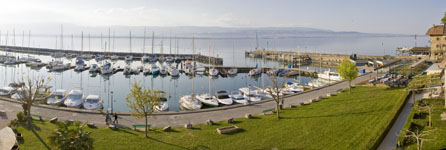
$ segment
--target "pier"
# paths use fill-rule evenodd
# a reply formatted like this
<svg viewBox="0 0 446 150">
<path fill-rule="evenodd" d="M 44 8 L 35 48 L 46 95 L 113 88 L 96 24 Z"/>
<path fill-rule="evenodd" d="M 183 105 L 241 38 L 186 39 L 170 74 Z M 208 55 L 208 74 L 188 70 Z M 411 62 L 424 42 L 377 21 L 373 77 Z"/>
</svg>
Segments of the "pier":
<svg viewBox="0 0 446 150">
<path fill-rule="evenodd" d="M 269 70 L 274 69 L 284 70 L 288 70 L 297 73 L 294 75 L 299 75 L 299 73 L 303 76 L 313 77 L 317 77 L 318 72 L 311 70 L 295 68 L 276 67 L 275 67 L 262 67 L 263 69 L 263 73 L 265 73 Z M 221 66 L 204 66 L 205 70 L 208 71 L 210 67 L 211 68 L 214 68 L 220 70 L 228 70 L 232 68 L 236 68 L 238 71 L 238 73 L 247 73 L 251 70 L 257 68 L 255 67 L 239 67 Z"/>
<path fill-rule="evenodd" d="M 91 51 L 69 50 L 58 49 L 40 48 L 26 47 L 12 46 L 8 46 L 0 45 L 0 51 L 31 54 L 42 55 L 50 55 L 54 53 L 62 53 L 66 55 L 69 54 L 83 54 L 100 55 L 104 55 L 106 59 L 111 57 L 109 56 L 116 55 L 118 56 L 123 60 L 125 56 L 129 55 L 133 56 L 134 60 L 141 60 L 141 58 L 145 55 L 151 55 L 153 54 L 141 53 L 119 52 L 109 52 Z M 207 64 L 211 59 L 212 64 L 217 65 L 223 65 L 223 59 L 221 58 L 214 57 L 210 56 L 206 56 L 199 54 L 168 54 L 154 53 L 155 56 L 158 57 L 176 56 L 180 57 L 184 59 L 191 58 L 195 58 L 195 61 L 197 61 L 201 63 L 205 63 Z"/>
</svg>

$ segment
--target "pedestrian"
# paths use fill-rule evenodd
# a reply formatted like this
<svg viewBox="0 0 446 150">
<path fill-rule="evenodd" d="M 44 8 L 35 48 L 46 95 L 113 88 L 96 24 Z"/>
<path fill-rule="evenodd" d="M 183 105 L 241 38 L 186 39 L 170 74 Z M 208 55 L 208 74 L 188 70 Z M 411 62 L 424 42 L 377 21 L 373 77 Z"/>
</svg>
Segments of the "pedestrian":
<svg viewBox="0 0 446 150">
<path fill-rule="evenodd" d="M 114 116 L 114 122 L 112 123 L 117 124 L 118 124 L 118 114 L 115 112 L 113 116 Z"/>
<path fill-rule="evenodd" d="M 106 114 L 106 120 L 105 118 L 106 125 L 109 125 L 109 121 L 110 119 L 108 111 Z"/>
</svg>

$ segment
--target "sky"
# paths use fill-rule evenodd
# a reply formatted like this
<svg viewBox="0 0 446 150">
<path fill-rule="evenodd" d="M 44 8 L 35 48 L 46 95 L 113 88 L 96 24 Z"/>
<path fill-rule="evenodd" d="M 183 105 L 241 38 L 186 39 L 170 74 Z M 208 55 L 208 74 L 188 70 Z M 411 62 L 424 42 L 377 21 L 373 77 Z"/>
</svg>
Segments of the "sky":
<svg viewBox="0 0 446 150">
<path fill-rule="evenodd" d="M 195 0 L 0 0 L 0 28 L 10 28 L 17 25 L 28 26 L 36 26 L 44 24 L 58 25 L 63 24 L 71 24 L 86 27 L 115 26 L 209 26 L 232 27 L 307 27 L 325 29 L 336 31 L 354 31 L 372 33 L 417 34 L 425 34 L 426 30 L 434 24 L 438 24 L 446 11 L 446 1 L 441 0 L 313 0 Z"/>
</svg>

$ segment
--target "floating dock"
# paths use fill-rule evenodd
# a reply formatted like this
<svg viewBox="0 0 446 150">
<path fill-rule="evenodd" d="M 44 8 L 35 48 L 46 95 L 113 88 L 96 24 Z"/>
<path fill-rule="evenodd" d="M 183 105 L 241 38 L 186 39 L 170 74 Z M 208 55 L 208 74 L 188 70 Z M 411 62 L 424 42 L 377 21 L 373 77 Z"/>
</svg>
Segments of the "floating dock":
<svg viewBox="0 0 446 150">
<path fill-rule="evenodd" d="M 108 58 L 113 55 L 116 55 L 122 57 L 119 59 L 123 59 L 123 58 L 128 55 L 132 55 L 135 61 L 136 60 L 141 60 L 141 59 L 144 55 L 144 53 L 140 53 L 120 52 L 109 52 L 91 51 L 69 50 L 56 49 L 42 48 L 25 47 L 13 46 L 8 46 L 0 45 L 0 51 L 12 52 L 19 53 L 23 53 L 41 55 L 50 55 L 54 53 L 73 54 L 84 54 L 99 55 L 103 55 L 107 58 Z M 199 61 L 197 62 L 208 64 L 210 59 L 213 65 L 223 65 L 223 60 L 224 59 L 215 57 L 200 55 L 202 54 L 167 54 L 153 53 L 157 57 L 165 56 L 163 57 L 170 56 L 176 56 L 184 58 L 194 58 L 195 56 L 195 61 Z M 153 55 L 151 54 L 145 54 L 148 55 Z"/>
</svg>

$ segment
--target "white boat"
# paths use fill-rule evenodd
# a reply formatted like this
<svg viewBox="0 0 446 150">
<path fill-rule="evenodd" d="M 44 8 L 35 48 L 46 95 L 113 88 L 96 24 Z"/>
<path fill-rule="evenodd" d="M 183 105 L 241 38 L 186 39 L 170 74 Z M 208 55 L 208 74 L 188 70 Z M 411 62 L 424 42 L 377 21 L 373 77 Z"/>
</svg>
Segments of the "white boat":
<svg viewBox="0 0 446 150">
<path fill-rule="evenodd" d="M 98 61 L 106 59 L 105 58 L 105 56 L 100 54 L 99 54 L 95 56 L 95 60 Z"/>
<path fill-rule="evenodd" d="M 161 56 L 157 59 L 161 62 L 164 62 L 165 61 L 165 57 L 163 56 Z"/>
<path fill-rule="evenodd" d="M 232 68 L 228 70 L 228 75 L 233 76 L 231 75 L 236 75 L 238 73 L 238 69 L 236 68 Z"/>
<path fill-rule="evenodd" d="M 166 62 L 171 62 L 169 63 L 174 62 L 174 58 L 171 56 L 167 56 L 166 58 Z"/>
<path fill-rule="evenodd" d="M 302 89 L 301 87 L 298 83 L 288 82 L 283 86 L 287 89 L 287 90 L 295 93 L 304 91 L 303 87 Z"/>
<path fill-rule="evenodd" d="M 238 90 L 242 93 L 240 94 L 243 94 L 243 97 L 249 101 L 258 101 L 262 100 L 262 96 L 261 98 L 257 93 L 257 90 L 254 90 L 247 87 L 243 88 L 241 88 Z"/>
<path fill-rule="evenodd" d="M 15 89 L 11 87 L 7 86 L 9 87 L 6 87 L 0 88 L 0 96 L 11 96 L 15 91 Z"/>
<path fill-rule="evenodd" d="M 248 75 L 251 76 L 256 76 L 261 74 L 262 72 L 262 70 L 258 68 L 254 69 L 253 69 L 249 71 Z"/>
<path fill-rule="evenodd" d="M 78 58 L 81 59 L 89 60 L 95 57 L 94 55 L 88 54 L 82 54 L 78 55 Z"/>
<path fill-rule="evenodd" d="M 55 58 L 60 58 L 65 56 L 64 53 L 60 52 L 54 52 L 56 53 L 52 53 L 51 56 Z"/>
<path fill-rule="evenodd" d="M 107 62 L 102 66 L 101 70 L 100 70 L 102 75 L 112 74 L 114 72 L 112 66 L 111 68 L 111 63 L 109 62 Z"/>
<path fill-rule="evenodd" d="M 172 67 L 172 68 L 169 69 L 168 72 L 170 76 L 175 77 L 179 76 L 179 72 L 180 73 L 178 69 Z"/>
<path fill-rule="evenodd" d="M 215 96 L 213 97 L 221 104 L 226 105 L 230 105 L 234 102 L 233 101 L 231 97 L 229 97 L 229 92 L 222 90 L 218 91 L 217 91 Z"/>
<path fill-rule="evenodd" d="M 167 75 L 168 73 L 168 71 L 165 65 L 161 65 L 160 70 L 159 68 L 159 73 L 162 75 Z"/>
<path fill-rule="evenodd" d="M 75 89 L 71 90 L 68 94 L 68 96 L 67 98 L 64 102 L 64 105 L 68 107 L 74 107 L 79 108 L 81 107 L 83 102 L 84 102 L 84 95 L 81 89 Z"/>
<path fill-rule="evenodd" d="M 152 57 L 150 58 L 150 62 L 154 63 L 159 60 L 157 58 L 156 56 L 152 54 Z"/>
<path fill-rule="evenodd" d="M 147 66 L 143 68 L 143 74 L 146 75 L 152 74 L 151 73 L 151 67 L 147 67 Z"/>
<path fill-rule="evenodd" d="M 132 70 L 130 66 L 126 66 L 123 71 L 124 76 L 125 75 L 129 75 L 132 74 Z"/>
<path fill-rule="evenodd" d="M 165 92 L 163 91 L 159 91 L 160 95 L 160 98 L 161 102 L 159 106 L 155 106 L 155 111 L 159 111 L 157 112 L 163 111 L 167 111 L 169 107 L 168 106 L 168 102 L 166 97 L 165 96 Z"/>
<path fill-rule="evenodd" d="M 56 64 L 52 66 L 50 70 L 51 71 L 61 71 L 66 70 L 68 66 L 63 64 Z"/>
<path fill-rule="evenodd" d="M 120 59 L 120 57 L 116 55 L 113 55 L 109 58 L 112 60 L 116 60 Z"/>
<path fill-rule="evenodd" d="M 341 81 L 342 79 L 338 73 L 334 72 L 332 72 L 328 70 L 329 71 L 324 71 L 323 73 L 319 73 L 318 76 L 318 78 L 327 80 L 336 81 Z"/>
<path fill-rule="evenodd" d="M 131 71 L 130 69 L 131 74 L 133 74 L 138 75 L 141 71 L 141 69 L 139 68 L 131 68 Z"/>
<path fill-rule="evenodd" d="M 127 62 L 129 62 L 133 60 L 133 56 L 129 55 L 125 56 L 124 60 Z"/>
<path fill-rule="evenodd" d="M 233 91 L 230 96 L 232 99 L 234 103 L 243 104 L 247 104 L 249 101 L 246 99 L 245 98 L 241 92 L 239 91 Z"/>
<path fill-rule="evenodd" d="M 202 95 L 197 95 L 196 98 L 197 99 L 200 101 L 201 101 L 202 104 L 207 106 L 210 107 L 217 107 L 219 104 L 217 100 L 209 95 L 210 94 L 200 94 Z"/>
<path fill-rule="evenodd" d="M 14 65 L 19 63 L 16 59 L 15 57 L 8 57 L 4 62 L 5 65 Z"/>
<path fill-rule="evenodd" d="M 186 70 L 184 70 L 187 75 L 194 75 L 195 72 L 194 67 L 193 67 L 191 62 L 190 61 L 186 61 L 184 65 L 185 69 Z"/>
<path fill-rule="evenodd" d="M 209 70 L 209 75 L 212 76 L 218 76 L 219 72 L 218 69 L 212 68 Z"/>
<path fill-rule="evenodd" d="M 179 101 L 180 103 L 181 108 L 188 110 L 197 110 L 201 109 L 202 105 L 202 103 L 192 95 L 185 95 L 181 97 Z"/>
<path fill-rule="evenodd" d="M 83 108 L 90 110 L 97 110 L 102 108 L 103 106 L 103 102 L 99 95 L 88 95 L 85 99 L 85 100 L 83 104 Z"/>
<path fill-rule="evenodd" d="M 50 97 L 47 100 L 47 104 L 51 105 L 55 105 L 59 106 L 63 104 L 64 100 L 66 99 L 68 95 L 66 90 L 62 89 L 59 89 L 51 93 Z"/>
<path fill-rule="evenodd" d="M 89 69 L 89 72 L 92 73 L 96 73 L 100 71 L 100 69 L 97 64 L 92 64 Z"/>
<path fill-rule="evenodd" d="M 141 58 L 143 63 L 145 63 L 150 62 L 151 58 L 149 55 L 145 55 Z"/>
<path fill-rule="evenodd" d="M 15 100 L 22 100 L 23 98 L 24 90 L 22 88 L 18 88 L 15 92 L 15 93 L 11 95 L 11 98 Z"/>
</svg>

